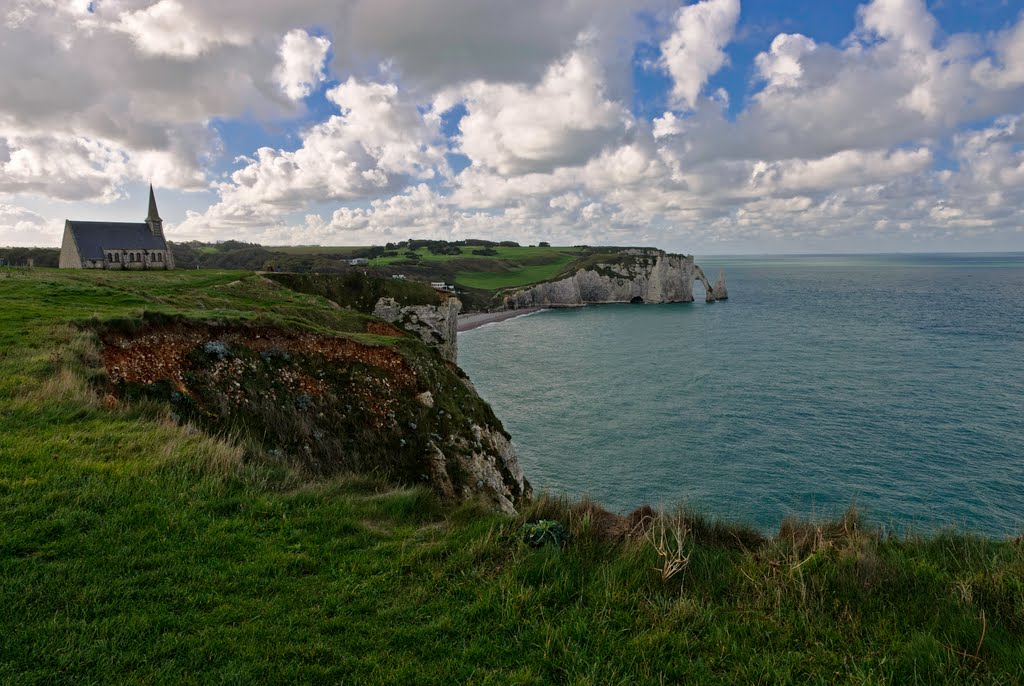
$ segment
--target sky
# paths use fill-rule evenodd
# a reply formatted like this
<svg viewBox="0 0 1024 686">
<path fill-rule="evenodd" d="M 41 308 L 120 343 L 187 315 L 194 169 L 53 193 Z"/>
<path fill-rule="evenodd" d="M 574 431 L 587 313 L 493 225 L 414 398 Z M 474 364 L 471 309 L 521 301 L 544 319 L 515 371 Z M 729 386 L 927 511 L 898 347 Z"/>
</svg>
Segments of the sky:
<svg viewBox="0 0 1024 686">
<path fill-rule="evenodd" d="M 369 245 L 411 238 L 548 241 L 556 245 L 645 245 L 695 254 L 992 251 L 1024 251 L 1024 0 L 514 0 L 0 0 L 0 245 L 59 246 L 65 219 L 140 221 L 146 216 L 148 184 L 153 183 L 170 240 L 242 240 L 271 245 Z"/>
</svg>

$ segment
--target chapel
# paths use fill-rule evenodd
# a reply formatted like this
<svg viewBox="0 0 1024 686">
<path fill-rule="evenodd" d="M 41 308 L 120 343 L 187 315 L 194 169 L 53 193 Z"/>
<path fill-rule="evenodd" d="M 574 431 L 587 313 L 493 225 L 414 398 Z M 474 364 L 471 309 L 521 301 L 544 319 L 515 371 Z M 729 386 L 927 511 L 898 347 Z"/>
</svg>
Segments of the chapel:
<svg viewBox="0 0 1024 686">
<path fill-rule="evenodd" d="M 149 194 L 149 211 L 145 221 L 141 223 L 105 222 L 66 220 L 59 262 L 59 268 L 90 269 L 174 269 L 174 259 L 164 236 L 162 221 L 158 212 L 153 189 L 151 184 Z"/>
</svg>

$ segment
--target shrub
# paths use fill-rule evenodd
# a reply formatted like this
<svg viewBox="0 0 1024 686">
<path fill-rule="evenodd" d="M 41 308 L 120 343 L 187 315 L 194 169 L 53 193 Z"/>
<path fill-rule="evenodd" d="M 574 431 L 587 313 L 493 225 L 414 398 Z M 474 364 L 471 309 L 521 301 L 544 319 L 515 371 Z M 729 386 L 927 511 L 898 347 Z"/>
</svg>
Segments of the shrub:
<svg viewBox="0 0 1024 686">
<path fill-rule="evenodd" d="M 549 544 L 561 548 L 568 541 L 569 533 L 561 523 L 555 520 L 540 520 L 534 523 L 527 523 L 523 525 L 524 541 L 532 547 L 539 548 Z"/>
</svg>

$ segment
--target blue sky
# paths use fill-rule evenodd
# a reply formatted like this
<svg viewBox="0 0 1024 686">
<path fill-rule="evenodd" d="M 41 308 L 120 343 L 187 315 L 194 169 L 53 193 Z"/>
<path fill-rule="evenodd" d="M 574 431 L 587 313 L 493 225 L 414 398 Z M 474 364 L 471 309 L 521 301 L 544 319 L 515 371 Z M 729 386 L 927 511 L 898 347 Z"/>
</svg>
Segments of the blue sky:
<svg viewBox="0 0 1024 686">
<path fill-rule="evenodd" d="M 31 0 L 8 0 L 0 10 L 0 60 L 19 67 L 0 74 L 0 244 L 56 245 L 64 218 L 140 220 L 152 180 L 171 236 L 180 240 L 247 240 L 270 244 L 360 244 L 418 237 L 654 245 L 694 253 L 746 253 L 1024 250 L 1024 2 L 1005 0 L 744 1 L 740 0 L 544 0 L 502 1 L 334 0 L 222 0 L 64 0 L 46 8 Z"/>
</svg>

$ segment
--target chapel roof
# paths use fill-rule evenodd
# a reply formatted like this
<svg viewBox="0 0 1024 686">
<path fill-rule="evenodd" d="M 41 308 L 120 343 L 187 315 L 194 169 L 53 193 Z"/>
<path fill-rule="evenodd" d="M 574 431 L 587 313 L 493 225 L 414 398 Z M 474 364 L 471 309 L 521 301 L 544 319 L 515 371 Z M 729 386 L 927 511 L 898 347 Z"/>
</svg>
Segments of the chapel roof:
<svg viewBox="0 0 1024 686">
<path fill-rule="evenodd" d="M 88 260 L 99 260 L 105 258 L 105 250 L 167 250 L 167 245 L 164 237 L 153 234 L 148 224 L 143 223 L 99 222 L 67 220 L 81 258 Z"/>
</svg>

